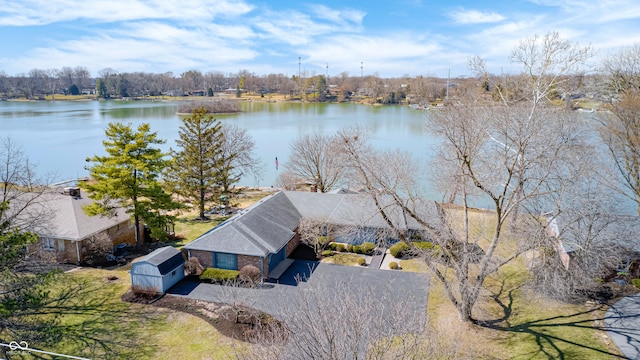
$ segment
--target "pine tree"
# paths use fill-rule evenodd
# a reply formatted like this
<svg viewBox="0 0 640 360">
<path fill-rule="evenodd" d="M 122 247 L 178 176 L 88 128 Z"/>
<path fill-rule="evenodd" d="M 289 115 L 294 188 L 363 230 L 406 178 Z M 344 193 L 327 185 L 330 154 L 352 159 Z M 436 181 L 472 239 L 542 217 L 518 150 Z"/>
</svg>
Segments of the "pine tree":
<svg viewBox="0 0 640 360">
<path fill-rule="evenodd" d="M 114 213 L 114 209 L 119 206 L 124 208 L 132 215 L 135 224 L 136 238 L 136 245 L 140 246 L 142 242 L 142 235 L 140 231 L 140 224 L 144 221 L 152 231 L 152 236 L 159 238 L 166 237 L 165 225 L 173 219 L 165 212 L 179 208 L 179 204 L 172 200 L 170 194 L 164 192 L 159 182 L 159 176 L 168 164 L 168 160 L 164 159 L 165 154 L 158 148 L 152 146 L 163 144 L 164 140 L 158 138 L 156 132 L 150 132 L 149 124 L 140 124 L 135 132 L 130 124 L 110 123 L 105 131 L 107 139 L 103 141 L 107 155 L 101 156 L 96 155 L 86 160 L 94 163 L 89 168 L 92 180 L 83 185 L 94 202 L 83 209 L 90 215 L 99 215 L 108 216 Z"/>
<path fill-rule="evenodd" d="M 179 150 L 171 150 L 173 160 L 165 175 L 167 185 L 176 193 L 198 210 L 200 219 L 206 219 L 205 212 L 206 205 L 219 197 L 220 193 L 220 176 L 226 166 L 223 160 L 222 146 L 223 142 L 223 135 L 220 123 L 207 113 L 206 109 L 201 107 L 195 109 L 191 115 L 184 118 L 183 123 L 179 130 L 179 138 L 175 141 Z"/>
</svg>

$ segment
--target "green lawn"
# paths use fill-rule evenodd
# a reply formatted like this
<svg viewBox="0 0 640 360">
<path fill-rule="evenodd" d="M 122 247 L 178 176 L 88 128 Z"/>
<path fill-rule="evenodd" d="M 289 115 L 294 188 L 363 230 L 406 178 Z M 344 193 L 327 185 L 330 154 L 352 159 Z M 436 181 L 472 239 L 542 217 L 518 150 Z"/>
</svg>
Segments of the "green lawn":
<svg viewBox="0 0 640 360">
<path fill-rule="evenodd" d="M 339 265 L 350 266 L 354 266 L 358 264 L 357 261 L 360 256 L 350 253 L 334 253 L 332 256 L 323 258 L 322 262 L 334 264 Z"/>
<path fill-rule="evenodd" d="M 497 358 L 526 359 L 571 358 L 578 359 L 610 359 L 619 355 L 619 351 L 608 339 L 605 332 L 599 329 L 606 307 L 567 304 L 538 297 L 527 291 L 525 285 L 529 275 L 523 262 L 516 262 L 503 268 L 485 283 L 486 290 L 476 306 L 476 318 L 491 321 L 491 325 L 483 326 L 459 323 L 456 310 L 445 294 L 442 284 L 432 277 L 428 302 L 428 316 L 431 330 L 439 333 L 437 341 L 441 342 L 441 348 L 456 348 L 453 357 Z M 418 258 L 399 262 L 404 271 L 428 272 L 425 264 Z"/>
<path fill-rule="evenodd" d="M 247 346 L 243 343 L 232 340 L 222 335 L 212 326 L 200 318 L 188 314 L 148 305 L 134 304 L 121 301 L 121 296 L 130 288 L 129 272 L 116 270 L 83 269 L 63 275 L 56 292 L 75 287 L 72 299 L 67 302 L 66 308 L 61 311 L 60 320 L 67 327 L 63 338 L 73 340 L 62 340 L 55 351 L 72 355 L 93 358 L 138 359 L 201 359 L 205 358 L 224 359 L 231 358 L 236 351 L 243 352 Z M 116 276 L 115 280 L 107 279 Z M 100 340 L 95 342 L 92 338 Z"/>
<path fill-rule="evenodd" d="M 174 244 L 175 247 L 181 247 L 189 243 L 214 227 L 229 218 L 225 216 L 212 216 L 210 220 L 207 221 L 195 220 L 193 215 L 189 214 L 178 218 L 175 224 L 175 233 L 178 239 Z"/>
</svg>

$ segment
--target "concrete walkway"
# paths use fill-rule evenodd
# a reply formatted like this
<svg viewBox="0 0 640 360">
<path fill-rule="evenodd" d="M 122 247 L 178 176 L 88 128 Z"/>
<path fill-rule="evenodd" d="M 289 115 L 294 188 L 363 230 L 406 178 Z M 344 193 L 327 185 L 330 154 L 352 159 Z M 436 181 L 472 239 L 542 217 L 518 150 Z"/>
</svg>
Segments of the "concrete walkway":
<svg viewBox="0 0 640 360">
<path fill-rule="evenodd" d="M 619 301 L 607 311 L 604 321 L 607 331 L 610 337 L 626 358 L 633 359 L 640 359 L 640 293 L 626 297 Z"/>
</svg>

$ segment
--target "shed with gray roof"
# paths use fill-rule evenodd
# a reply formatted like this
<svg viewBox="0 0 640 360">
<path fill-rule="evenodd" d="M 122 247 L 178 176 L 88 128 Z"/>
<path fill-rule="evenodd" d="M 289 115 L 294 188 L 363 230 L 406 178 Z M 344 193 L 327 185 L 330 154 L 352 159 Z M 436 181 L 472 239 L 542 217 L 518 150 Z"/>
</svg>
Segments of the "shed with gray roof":
<svg viewBox="0 0 640 360">
<path fill-rule="evenodd" d="M 184 278 L 184 259 L 180 251 L 170 246 L 166 246 L 155 250 L 138 261 L 134 262 L 130 271 L 131 276 L 132 288 L 134 291 L 154 294 L 163 294 L 180 280 Z"/>
</svg>

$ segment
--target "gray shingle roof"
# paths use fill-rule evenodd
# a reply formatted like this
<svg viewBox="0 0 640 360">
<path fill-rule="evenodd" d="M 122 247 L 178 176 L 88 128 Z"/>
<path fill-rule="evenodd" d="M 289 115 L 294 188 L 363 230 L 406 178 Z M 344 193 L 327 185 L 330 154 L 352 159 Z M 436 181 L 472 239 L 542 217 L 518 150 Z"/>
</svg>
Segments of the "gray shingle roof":
<svg viewBox="0 0 640 360">
<path fill-rule="evenodd" d="M 354 225 L 372 228 L 386 228 L 387 224 L 378 212 L 370 195 L 342 193 L 336 194 L 284 191 L 263 199 L 226 222 L 211 230 L 184 247 L 186 249 L 231 253 L 254 256 L 265 256 L 270 253 L 276 253 L 293 238 L 302 218 L 311 218 L 337 225 Z M 423 229 L 418 223 L 409 219 L 398 206 L 394 206 L 391 198 L 383 196 L 380 200 L 392 221 L 401 229 Z M 414 205 L 417 213 L 430 216 L 437 210 L 434 201 Z"/>
<path fill-rule="evenodd" d="M 304 218 L 311 218 L 320 219 L 329 223 L 339 225 L 355 225 L 376 228 L 385 228 L 389 226 L 377 210 L 372 197 L 368 194 L 338 193 L 334 194 L 328 193 L 296 192 L 288 191 L 284 192 Z M 423 229 L 420 224 L 402 211 L 400 207 L 396 205 L 390 196 L 382 196 L 377 198 L 388 217 L 398 229 Z M 429 219 L 436 216 L 436 205 L 434 201 L 424 201 L 406 206 L 424 218 Z"/>
<path fill-rule="evenodd" d="M 254 256 L 265 256 L 271 253 L 275 253 L 288 243 L 295 235 L 294 231 L 300 222 L 301 216 L 295 207 L 283 193 L 279 192 L 261 200 L 239 214 L 201 236 L 184 247 L 188 249 L 231 253 Z"/>
<path fill-rule="evenodd" d="M 161 275 L 164 275 L 171 271 L 177 267 L 184 263 L 184 259 L 180 251 L 170 246 L 166 246 L 155 250 L 151 253 L 139 260 L 139 262 L 146 262 L 150 264 L 155 265 L 158 269 Z"/>
<path fill-rule="evenodd" d="M 32 202 L 24 215 L 28 217 L 31 214 L 38 217 L 38 223 L 31 227 L 39 236 L 65 240 L 78 241 L 85 239 L 90 236 L 110 228 L 131 218 L 122 208 L 117 210 L 113 217 L 97 216 L 89 216 L 83 211 L 82 207 L 94 201 L 87 197 L 86 193 L 82 192 L 79 198 L 57 192 L 50 192 L 38 195 L 37 201 Z M 28 201 L 35 195 L 27 193 L 13 200 L 12 206 L 20 206 L 20 201 Z"/>
</svg>

